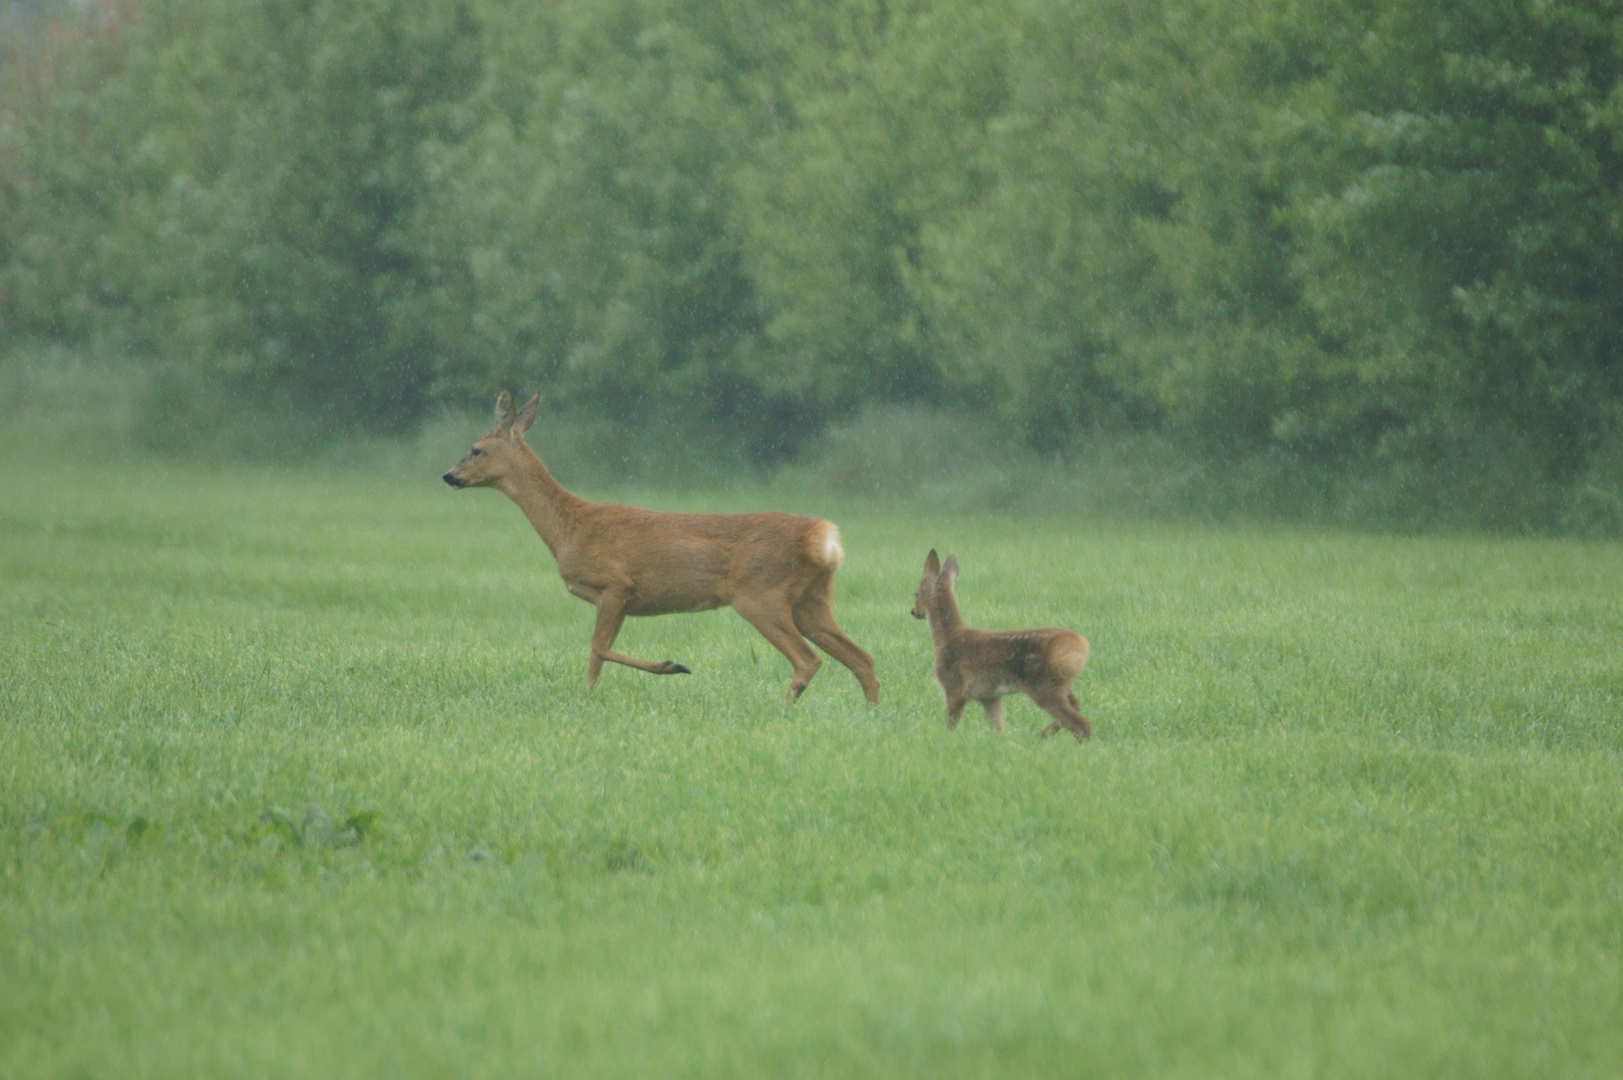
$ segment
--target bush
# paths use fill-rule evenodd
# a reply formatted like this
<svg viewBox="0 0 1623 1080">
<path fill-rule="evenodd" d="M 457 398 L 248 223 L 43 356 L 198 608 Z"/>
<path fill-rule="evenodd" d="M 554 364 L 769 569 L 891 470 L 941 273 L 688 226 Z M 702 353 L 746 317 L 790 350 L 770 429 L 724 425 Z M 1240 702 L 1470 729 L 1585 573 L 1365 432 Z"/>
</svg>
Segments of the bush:
<svg viewBox="0 0 1623 1080">
<path fill-rule="evenodd" d="M 403 431 L 444 409 L 480 409 L 499 385 L 538 387 L 580 434 L 627 472 L 696 477 L 720 460 L 759 474 L 810 450 L 841 485 L 915 486 L 934 434 L 925 424 L 904 448 L 890 429 L 938 409 L 1014 471 L 1041 476 L 1053 459 L 1110 461 L 1124 442 L 1174 466 L 1155 487 L 1188 512 L 1223 514 L 1229 506 L 1363 522 L 1543 530 L 1609 520 L 1607 474 L 1623 429 L 1623 301 L 1615 194 L 1622 176 L 1619 23 L 1577 3 L 1178 1 L 1133 6 L 1027 0 L 995 10 L 965 1 L 563 0 L 531 11 L 466 0 L 256 0 L 155 0 L 116 18 L 62 20 L 9 55 L 0 107 L 0 339 L 47 340 L 139 359 L 172 449 L 197 442 L 217 387 L 245 394 L 308 442 L 357 419 L 377 433 Z M 664 452 L 630 450 L 647 441 L 706 448 L 678 469 Z M 978 489 L 995 505 L 1003 464 L 986 464 Z"/>
</svg>

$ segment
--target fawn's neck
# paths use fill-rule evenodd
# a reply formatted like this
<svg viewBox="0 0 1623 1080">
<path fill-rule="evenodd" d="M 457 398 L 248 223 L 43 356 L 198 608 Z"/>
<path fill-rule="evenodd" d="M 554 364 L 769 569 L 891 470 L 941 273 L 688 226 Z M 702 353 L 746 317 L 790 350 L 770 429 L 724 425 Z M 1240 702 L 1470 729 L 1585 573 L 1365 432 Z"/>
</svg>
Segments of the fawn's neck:
<svg viewBox="0 0 1623 1080">
<path fill-rule="evenodd" d="M 959 612 L 955 597 L 950 586 L 938 585 L 933 599 L 926 609 L 927 621 L 933 645 L 937 651 L 945 645 L 950 637 L 962 629 L 964 624 Z"/>
<path fill-rule="evenodd" d="M 526 446 L 521 448 L 519 467 L 502 479 L 498 488 L 516 503 L 555 557 L 573 532 L 576 520 L 585 501 L 570 493 L 557 482 L 536 455 Z"/>
</svg>

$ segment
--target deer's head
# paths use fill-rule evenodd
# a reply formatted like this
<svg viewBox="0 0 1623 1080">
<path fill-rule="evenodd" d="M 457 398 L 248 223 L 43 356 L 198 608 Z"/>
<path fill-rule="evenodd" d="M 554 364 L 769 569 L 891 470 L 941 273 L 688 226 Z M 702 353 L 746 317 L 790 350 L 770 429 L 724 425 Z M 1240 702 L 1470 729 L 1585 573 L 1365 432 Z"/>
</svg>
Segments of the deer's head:
<svg viewBox="0 0 1623 1080">
<path fill-rule="evenodd" d="M 442 478 L 453 488 L 497 485 L 514 468 L 520 449 L 524 447 L 523 434 L 534 420 L 540 395 L 533 396 L 519 411 L 515 412 L 511 395 L 504 389 L 497 399 L 495 410 L 496 426 L 476 441 L 466 456 Z"/>
<path fill-rule="evenodd" d="M 950 591 L 958 573 L 958 565 L 955 556 L 949 556 L 944 566 L 940 561 L 935 549 L 931 549 L 925 562 L 924 572 L 919 586 L 915 593 L 915 600 L 911 614 L 918 619 L 925 619 L 941 594 Z"/>
</svg>

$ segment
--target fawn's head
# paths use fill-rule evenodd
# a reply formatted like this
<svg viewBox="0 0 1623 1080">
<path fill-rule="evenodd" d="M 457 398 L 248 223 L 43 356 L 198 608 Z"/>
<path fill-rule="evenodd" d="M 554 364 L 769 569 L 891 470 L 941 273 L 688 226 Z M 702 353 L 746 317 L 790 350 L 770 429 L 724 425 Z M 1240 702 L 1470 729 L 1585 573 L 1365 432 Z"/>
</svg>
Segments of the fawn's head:
<svg viewBox="0 0 1623 1080">
<path fill-rule="evenodd" d="M 915 594 L 915 601 L 911 613 L 915 618 L 924 619 L 943 591 L 950 595 L 953 583 L 958 574 L 958 564 L 955 556 L 949 556 L 943 566 L 935 549 L 931 549 L 925 562 L 923 577 Z"/>
<path fill-rule="evenodd" d="M 522 435 L 533 423 L 540 395 L 533 396 L 516 414 L 510 394 L 504 389 L 497 399 L 495 411 L 496 427 L 478 439 L 465 457 L 441 478 L 453 488 L 494 485 L 500 482 L 514 466 L 519 449 L 524 446 Z"/>
</svg>

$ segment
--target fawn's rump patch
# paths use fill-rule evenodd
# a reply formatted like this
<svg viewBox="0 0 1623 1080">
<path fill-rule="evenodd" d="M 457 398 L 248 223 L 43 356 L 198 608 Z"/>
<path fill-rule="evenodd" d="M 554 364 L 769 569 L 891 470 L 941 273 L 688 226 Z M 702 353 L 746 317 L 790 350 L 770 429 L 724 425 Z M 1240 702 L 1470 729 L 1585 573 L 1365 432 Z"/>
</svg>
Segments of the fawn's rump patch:
<svg viewBox="0 0 1623 1080">
<path fill-rule="evenodd" d="M 1089 645 L 1085 638 L 1078 634 L 1073 633 L 1069 637 L 1060 639 L 1055 642 L 1050 659 L 1051 665 L 1062 678 L 1069 678 L 1082 670 L 1089 658 Z"/>
<path fill-rule="evenodd" d="M 806 549 L 809 556 L 816 562 L 831 569 L 837 569 L 843 561 L 844 555 L 838 528 L 831 522 L 818 520 L 811 526 L 806 535 Z"/>
</svg>

